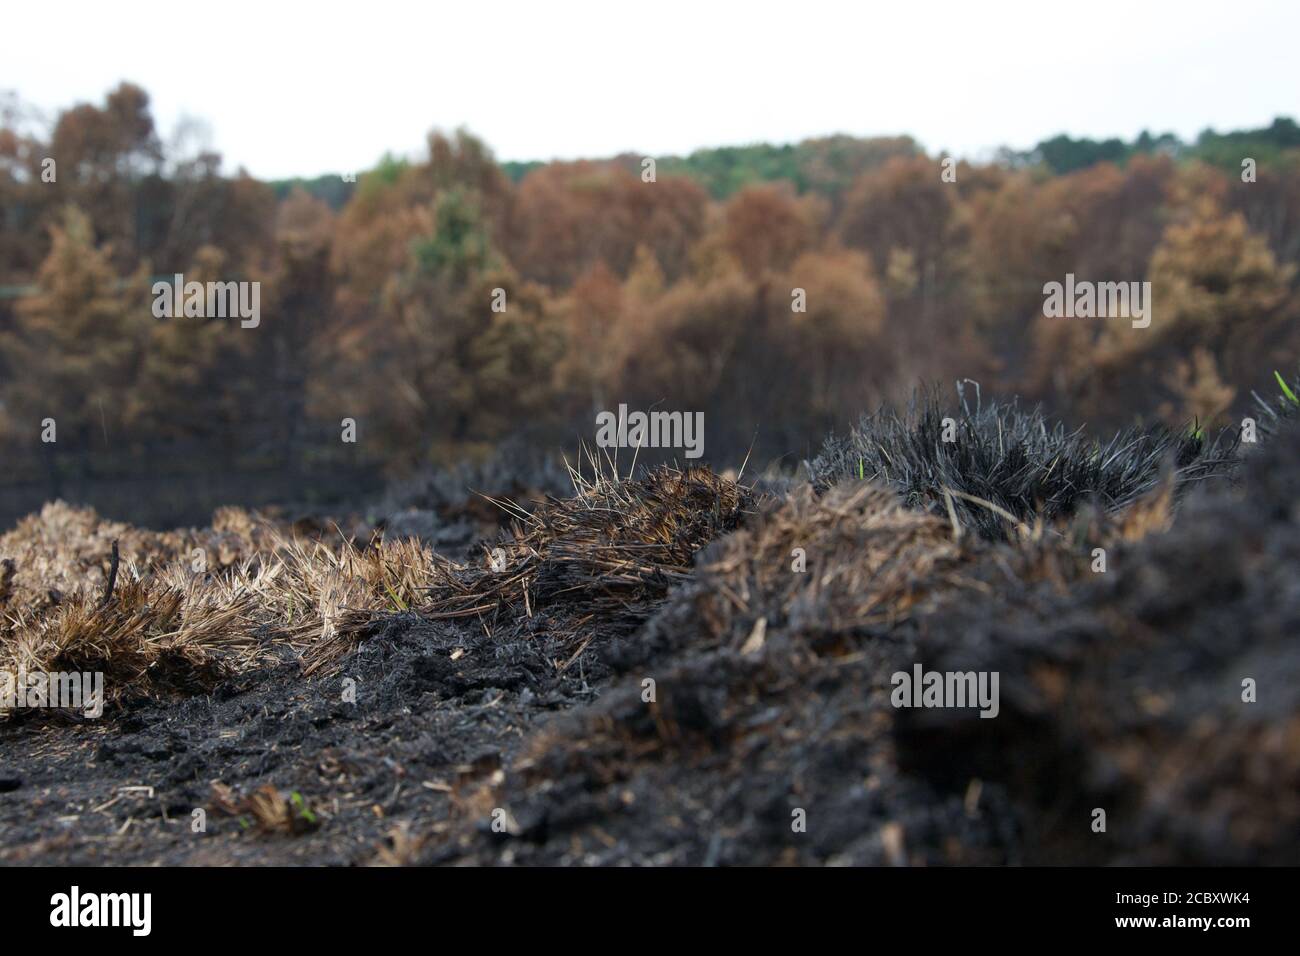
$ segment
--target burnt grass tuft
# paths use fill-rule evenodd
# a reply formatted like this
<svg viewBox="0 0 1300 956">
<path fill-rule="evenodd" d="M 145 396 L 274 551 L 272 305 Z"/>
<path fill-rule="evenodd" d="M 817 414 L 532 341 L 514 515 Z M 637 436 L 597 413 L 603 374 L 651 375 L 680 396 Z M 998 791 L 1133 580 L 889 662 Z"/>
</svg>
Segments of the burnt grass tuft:
<svg viewBox="0 0 1300 956">
<path fill-rule="evenodd" d="M 0 794 L 1 862 L 138 863 L 804 864 L 1261 863 L 1293 861 L 1300 850 L 1300 591 L 1300 428 L 1279 416 L 1260 447 L 1240 454 L 1234 439 L 1131 430 L 1100 444 L 1008 404 L 962 411 L 955 450 L 935 445 L 943 415 L 927 402 L 902 415 L 883 411 L 822 451 L 808 484 L 764 496 L 705 469 L 660 469 L 632 478 L 588 472 L 573 491 L 511 511 L 510 527 L 451 562 L 410 542 L 386 539 L 268 551 L 285 567 L 252 575 L 272 609 L 253 609 L 236 666 L 119 699 L 100 722 L 25 712 L 0 722 L 7 785 Z M 999 672 L 1000 714 L 983 720 L 974 709 L 897 709 L 890 704 L 891 675 L 919 663 L 929 670 Z M 30 524 L 12 580 L 36 603 L 45 525 Z M 74 601 L 81 635 L 94 622 L 102 574 Z M 191 832 L 191 811 L 209 809 L 207 832 Z M 148 651 L 173 634 L 162 624 L 148 631 Z M 1107 833 L 1090 830 L 1096 807 L 1107 810 Z M 1243 678 L 1257 681 L 1257 702 L 1242 702 Z M 1091 569 L 1096 546 L 1106 548 L 1107 572 Z M 248 556 L 220 574 L 247 573 Z M 250 532 L 242 547 L 268 547 Z"/>
<path fill-rule="evenodd" d="M 846 436 L 829 438 L 808 468 L 814 485 L 823 489 L 839 481 L 856 479 L 880 482 L 896 490 L 909 506 L 945 515 L 950 501 L 960 525 L 986 538 L 1000 541 L 1016 534 L 1018 526 L 997 508 L 1026 524 L 1057 521 L 1091 504 L 1112 511 L 1123 509 L 1156 487 L 1167 473 L 1179 494 L 1191 483 L 1230 473 L 1238 463 L 1236 433 L 1223 431 L 1209 438 L 1193 427 L 1176 432 L 1162 426 L 1125 428 L 1104 442 L 1050 420 L 1041 409 L 1023 410 L 1011 403 L 944 404 L 935 389 L 916 396 L 905 412 L 887 407 L 864 417 Z M 945 418 L 950 420 L 950 441 L 945 441 Z"/>
</svg>

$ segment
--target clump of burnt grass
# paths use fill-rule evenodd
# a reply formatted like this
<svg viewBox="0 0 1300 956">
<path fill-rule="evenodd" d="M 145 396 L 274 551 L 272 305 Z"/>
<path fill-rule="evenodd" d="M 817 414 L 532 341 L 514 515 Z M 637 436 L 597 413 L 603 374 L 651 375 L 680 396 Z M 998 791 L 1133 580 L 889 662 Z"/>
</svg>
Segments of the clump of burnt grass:
<svg viewBox="0 0 1300 956">
<path fill-rule="evenodd" d="M 251 581 L 257 554 L 270 533 L 240 509 L 220 509 L 211 528 L 156 532 L 102 519 L 92 510 L 53 501 L 0 538 L 0 672 L 103 672 L 107 701 L 136 697 L 158 697 L 201 692 L 232 671 L 253 665 L 261 655 L 251 631 L 257 605 Z M 204 573 L 194 572 L 195 553 L 201 556 Z"/>
<path fill-rule="evenodd" d="M 0 537 L 0 614 L 18 610 L 35 611 L 81 592 L 101 592 L 106 584 L 115 543 L 124 568 L 137 568 L 140 573 L 178 561 L 193 562 L 198 548 L 205 567 L 219 569 L 233 566 L 270 547 L 273 531 L 265 521 L 238 508 L 219 508 L 214 514 L 211 527 L 204 529 L 181 529 L 157 532 L 102 518 L 93 508 L 73 506 L 61 501 L 47 503 L 38 514 L 29 515 Z"/>
<path fill-rule="evenodd" d="M 286 539 L 278 540 L 275 551 L 255 585 L 261 599 L 260 614 L 271 640 L 284 643 L 303 655 L 304 672 L 307 677 L 356 646 L 380 617 L 412 611 L 422 601 L 425 590 L 456 566 L 414 539 L 387 541 L 376 539 L 363 547 L 348 539 L 337 541 Z"/>
<path fill-rule="evenodd" d="M 5 584 L 22 572 L 23 588 L 8 587 L 0 606 L 0 672 L 103 672 L 107 703 L 132 698 L 165 698 L 204 692 L 234 674 L 335 639 L 351 642 L 378 615 L 408 610 L 431 579 L 439 558 L 413 541 L 374 542 L 366 548 L 340 535 L 336 540 L 302 539 L 252 516 L 218 513 L 213 528 L 155 534 L 100 520 L 90 511 L 48 506 L 43 513 L 26 520 L 1 543 L 17 557 L 4 557 Z M 128 560 L 102 568 L 92 561 L 107 534 L 120 534 L 131 543 Z M 193 545 L 212 551 L 213 567 L 193 564 Z M 42 572 L 67 589 L 40 591 Z M 66 535 L 69 513 L 75 533 Z M 233 554 L 243 555 L 234 563 L 226 564 Z"/>
<path fill-rule="evenodd" d="M 1123 509 L 1157 488 L 1166 474 L 1171 475 L 1175 496 L 1196 481 L 1233 474 L 1239 462 L 1236 432 L 1226 431 L 1208 438 L 1198 429 L 1175 431 L 1161 426 L 1125 428 L 1103 442 L 1050 420 L 1040 408 L 1024 411 L 1015 402 L 946 409 L 934 390 L 916 396 L 905 413 L 888 406 L 862 418 L 846 437 L 830 437 L 808 468 L 814 485 L 821 491 L 842 480 L 872 480 L 896 489 L 911 507 L 953 517 L 962 526 L 989 540 L 1007 540 L 1040 521 L 1049 525 L 1091 503 L 1111 512 Z M 952 419 L 951 441 L 944 441 L 945 418 Z"/>
<path fill-rule="evenodd" d="M 846 648 L 841 639 L 847 635 L 888 630 L 908 616 L 913 605 L 932 589 L 943 586 L 964 557 L 947 520 L 905 507 L 894 490 L 874 484 L 840 484 L 819 497 L 807 485 L 743 529 L 713 546 L 700 561 L 697 576 L 700 586 L 694 610 L 710 641 L 717 641 L 743 653 L 756 653 L 771 633 L 789 631 L 814 640 L 819 652 L 828 652 L 831 646 Z"/>
<path fill-rule="evenodd" d="M 103 673 L 106 702 L 135 697 L 166 697 L 203 692 L 224 676 L 255 664 L 260 648 L 249 627 L 257 606 L 251 589 L 217 583 L 199 586 L 174 572 L 137 579 L 129 575 L 107 596 L 81 591 L 40 612 L 20 612 L 9 618 L 0 637 L 0 670 L 55 673 L 60 672 Z"/>
<path fill-rule="evenodd" d="M 428 620 L 471 620 L 503 640 L 543 630 L 568 656 L 556 665 L 563 670 L 598 636 L 615 637 L 629 633 L 647 618 L 673 584 L 689 577 L 695 554 L 709 542 L 736 528 L 755 502 L 749 489 L 706 468 L 660 467 L 637 478 L 621 478 L 610 469 L 597 466 L 589 477 L 573 471 L 574 497 L 549 498 L 530 513 L 499 501 L 516 519 L 509 533 L 494 543 L 483 543 L 481 562 L 459 565 L 441 558 L 425 563 L 428 581 L 420 598 L 409 601 L 409 610 Z M 333 666 L 360 641 L 365 629 L 353 626 L 322 637 L 307 650 L 304 658 L 308 673 Z"/>
</svg>

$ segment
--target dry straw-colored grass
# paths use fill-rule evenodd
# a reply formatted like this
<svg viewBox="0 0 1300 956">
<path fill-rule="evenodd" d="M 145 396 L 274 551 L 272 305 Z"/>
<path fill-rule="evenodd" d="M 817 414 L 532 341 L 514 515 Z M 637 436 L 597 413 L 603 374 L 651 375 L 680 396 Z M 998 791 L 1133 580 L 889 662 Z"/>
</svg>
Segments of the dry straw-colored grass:
<svg viewBox="0 0 1300 956">
<path fill-rule="evenodd" d="M 699 620 L 712 637 L 736 643 L 738 650 L 754 651 L 761 647 L 769 628 L 788 627 L 802 633 L 831 636 L 899 622 L 925 594 L 951 580 L 964 554 L 949 523 L 935 516 L 904 507 L 895 492 L 871 483 L 836 485 L 818 497 L 809 486 L 800 489 L 758 521 L 726 540 L 699 569 L 702 586 L 696 606 Z"/>
<path fill-rule="evenodd" d="M 574 472 L 575 497 L 549 500 L 530 514 L 516 510 L 516 523 L 509 537 L 483 550 L 482 561 L 462 566 L 419 550 L 400 551 L 390 544 L 375 553 L 349 558 L 348 582 L 362 581 L 372 598 L 377 585 L 394 601 L 430 620 L 477 619 L 494 634 L 515 634 L 544 609 L 574 659 L 597 634 L 618 634 L 640 623 L 672 584 L 689 575 L 696 552 L 716 538 L 737 527 L 753 500 L 746 488 L 705 468 L 680 470 L 664 466 L 637 480 L 619 478 L 607 467 L 587 477 Z M 315 639 L 305 656 L 309 673 L 335 665 L 354 646 L 366 623 L 366 615 L 350 615 Z"/>
<path fill-rule="evenodd" d="M 92 510 L 54 501 L 0 538 L 0 671 L 96 671 L 104 673 L 106 696 L 110 702 L 125 696 L 156 696 L 199 691 L 231 671 L 254 664 L 260 656 L 252 631 L 257 596 L 249 584 L 254 552 L 267 538 L 251 517 L 235 509 L 222 509 L 210 529 L 153 532 L 102 519 Z M 212 572 L 194 574 L 195 549 L 200 549 Z"/>
<path fill-rule="evenodd" d="M 334 670 L 377 620 L 394 613 L 413 613 L 432 620 L 479 618 L 485 628 L 521 628 L 543 607 L 575 657 L 597 633 L 616 633 L 639 624 L 672 583 L 688 575 L 696 550 L 737 525 L 750 499 L 744 488 L 705 469 L 661 469 L 635 481 L 597 470 L 591 477 L 575 473 L 575 497 L 546 502 L 531 514 L 512 510 L 519 521 L 509 537 L 485 549 L 482 564 L 458 565 L 412 540 L 356 542 L 343 537 L 304 540 L 259 517 L 236 511 L 221 512 L 210 529 L 153 533 L 102 520 L 92 511 L 57 503 L 26 519 L 0 541 L 0 671 L 102 671 L 109 703 L 125 697 L 163 697 L 206 690 L 224 677 L 258 665 L 286 648 L 300 656 L 306 676 Z M 121 549 L 121 567 L 110 593 L 113 542 Z M 209 566 L 198 570 L 191 561 L 195 548 L 203 548 Z"/>
<path fill-rule="evenodd" d="M 364 549 L 341 537 L 336 544 L 292 538 L 284 529 L 238 511 L 219 512 L 211 529 L 154 533 L 99 519 L 90 509 L 74 509 L 56 502 L 0 539 L 5 588 L 0 591 L 0 671 L 98 671 L 104 673 L 107 700 L 201 692 L 225 677 L 262 663 L 281 645 L 303 652 L 317 641 L 348 640 L 376 614 L 407 609 L 437 558 L 411 541 L 379 543 Z M 118 542 L 122 564 L 110 593 L 113 542 Z M 194 564 L 194 548 L 202 548 L 206 565 Z"/>
<path fill-rule="evenodd" d="M 122 581 L 107 602 L 93 593 L 78 593 L 41 613 L 20 613 L 9 619 L 3 642 L 0 669 L 55 672 L 103 672 L 107 699 L 136 693 L 193 692 L 204 689 L 225 673 L 257 662 L 259 647 L 250 630 L 257 597 L 245 587 L 182 585 L 174 574 Z"/>
</svg>

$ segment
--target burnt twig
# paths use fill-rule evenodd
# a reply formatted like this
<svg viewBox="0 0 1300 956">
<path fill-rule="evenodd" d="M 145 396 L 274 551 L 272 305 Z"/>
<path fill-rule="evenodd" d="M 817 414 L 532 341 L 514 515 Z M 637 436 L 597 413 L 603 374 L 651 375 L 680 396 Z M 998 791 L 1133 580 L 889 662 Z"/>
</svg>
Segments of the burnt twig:
<svg viewBox="0 0 1300 956">
<path fill-rule="evenodd" d="M 101 607 L 107 606 L 112 598 L 113 593 L 119 568 L 119 547 L 118 540 L 114 539 L 112 543 L 111 562 L 110 569 L 104 596 L 101 602 Z"/>
</svg>

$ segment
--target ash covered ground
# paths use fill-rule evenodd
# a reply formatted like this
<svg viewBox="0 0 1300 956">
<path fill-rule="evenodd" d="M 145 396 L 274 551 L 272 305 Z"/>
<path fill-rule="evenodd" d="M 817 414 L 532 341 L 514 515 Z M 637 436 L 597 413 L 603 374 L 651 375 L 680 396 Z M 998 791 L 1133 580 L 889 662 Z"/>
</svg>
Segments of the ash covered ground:
<svg viewBox="0 0 1300 956">
<path fill-rule="evenodd" d="M 700 469 L 572 475 L 531 463 L 522 477 L 459 470 L 394 490 L 373 514 L 305 522 L 226 509 L 206 528 L 155 534 L 58 503 L 2 537 L 0 667 L 104 671 L 108 696 L 102 719 L 43 709 L 11 710 L 0 723 L 0 861 L 12 864 L 916 864 L 1286 864 L 1300 858 L 1300 428 L 1272 419 L 1257 444 L 1152 431 L 1098 440 L 1049 428 L 1039 415 L 1008 407 L 959 412 L 955 448 L 940 441 L 941 414 L 930 406 L 875 416 L 827 446 L 802 477 L 748 483 Z M 891 701 L 892 674 L 924 669 L 999 674 L 999 713 L 986 720 L 973 708 L 899 708 Z M 187 562 L 197 546 L 209 563 L 198 573 Z M 123 565 L 110 589 L 112 541 Z"/>
</svg>

